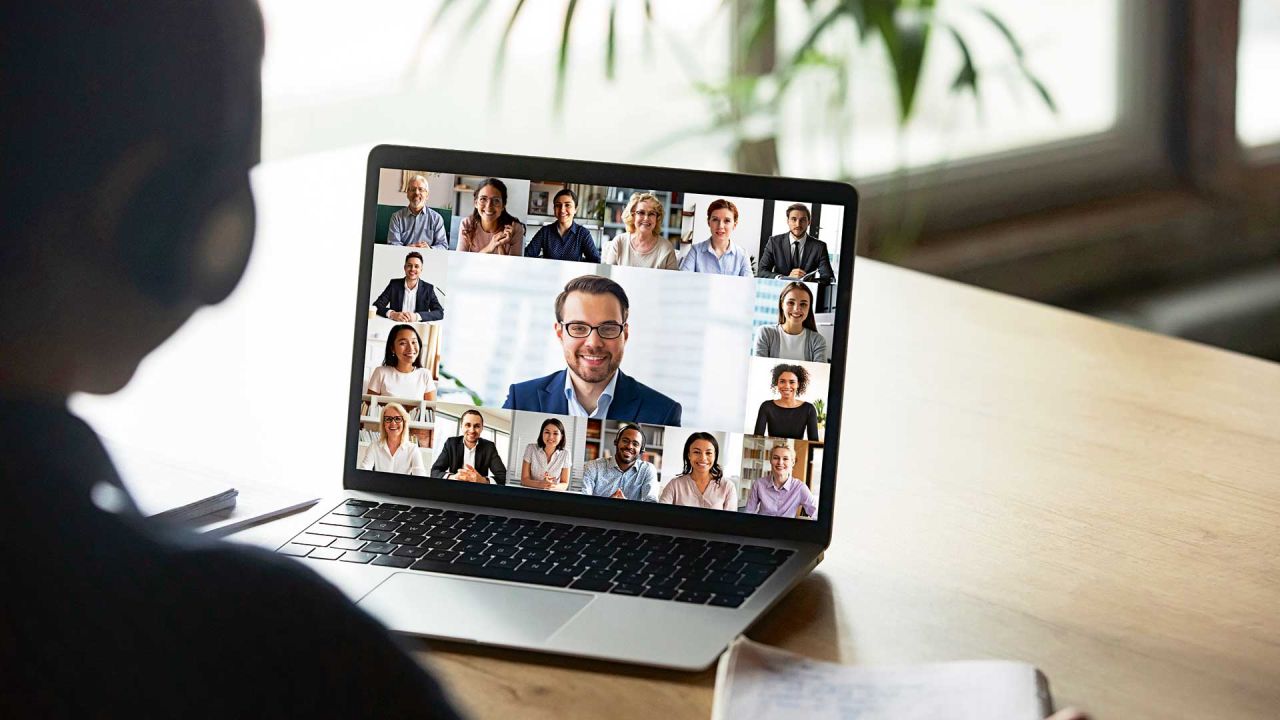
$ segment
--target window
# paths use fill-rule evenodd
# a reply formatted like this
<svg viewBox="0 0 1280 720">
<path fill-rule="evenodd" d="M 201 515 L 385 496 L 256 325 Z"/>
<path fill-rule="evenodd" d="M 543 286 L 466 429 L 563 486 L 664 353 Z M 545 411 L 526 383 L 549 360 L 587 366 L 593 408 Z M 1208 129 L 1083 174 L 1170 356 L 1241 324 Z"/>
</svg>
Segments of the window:
<svg viewBox="0 0 1280 720">
<path fill-rule="evenodd" d="M 1243 0 L 1241 7 L 1237 94 L 1237 131 L 1242 144 L 1252 148 L 1280 142 L 1280 94 L 1277 90 L 1276 70 L 1280 68 L 1280 4 L 1272 0 Z"/>
</svg>

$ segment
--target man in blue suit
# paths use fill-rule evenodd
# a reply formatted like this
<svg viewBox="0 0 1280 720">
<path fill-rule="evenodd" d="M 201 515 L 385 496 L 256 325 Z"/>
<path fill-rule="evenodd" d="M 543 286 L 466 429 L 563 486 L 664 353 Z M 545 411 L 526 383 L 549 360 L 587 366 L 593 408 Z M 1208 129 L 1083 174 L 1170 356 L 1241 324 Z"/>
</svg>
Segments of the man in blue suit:
<svg viewBox="0 0 1280 720">
<path fill-rule="evenodd" d="M 619 369 L 629 334 L 627 323 L 630 302 L 620 284 L 602 276 L 586 275 L 571 280 L 555 301 L 556 334 L 562 345 L 567 368 L 546 376 L 512 384 L 503 408 L 593 418 L 604 418 L 679 427 L 682 408 L 678 402 L 622 373 Z"/>
<path fill-rule="evenodd" d="M 378 315 L 399 322 L 428 322 L 443 319 L 444 312 L 432 285 L 419 280 L 423 264 L 423 256 L 415 250 L 407 255 L 404 267 L 405 277 L 391 280 L 388 285 L 374 303 Z"/>
</svg>

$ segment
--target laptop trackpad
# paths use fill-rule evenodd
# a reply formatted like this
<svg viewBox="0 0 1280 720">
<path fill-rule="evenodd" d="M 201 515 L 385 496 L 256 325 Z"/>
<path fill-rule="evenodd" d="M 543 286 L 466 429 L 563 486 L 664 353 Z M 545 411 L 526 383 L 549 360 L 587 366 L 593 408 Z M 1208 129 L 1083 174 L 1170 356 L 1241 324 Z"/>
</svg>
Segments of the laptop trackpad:
<svg viewBox="0 0 1280 720">
<path fill-rule="evenodd" d="M 594 598 L 592 594 L 467 579 L 410 573 L 398 573 L 391 576 L 358 602 L 359 607 L 375 616 L 395 631 L 443 638 L 466 639 L 495 644 L 533 644 L 543 642 L 565 624 Z"/>
</svg>

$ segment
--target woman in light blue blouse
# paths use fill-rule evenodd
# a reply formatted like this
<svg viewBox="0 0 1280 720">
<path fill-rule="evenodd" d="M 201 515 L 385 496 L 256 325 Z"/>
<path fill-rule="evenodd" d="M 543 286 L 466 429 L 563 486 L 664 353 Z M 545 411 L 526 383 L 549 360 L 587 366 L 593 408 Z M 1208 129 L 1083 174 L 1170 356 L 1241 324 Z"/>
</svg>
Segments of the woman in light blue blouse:
<svg viewBox="0 0 1280 720">
<path fill-rule="evenodd" d="M 752 277 L 749 257 L 744 249 L 732 241 L 731 235 L 738 222 L 738 210 L 734 202 L 721 198 L 712 202 L 708 207 L 707 217 L 711 235 L 710 239 L 695 244 L 680 262 L 679 269 L 684 271 Z"/>
</svg>

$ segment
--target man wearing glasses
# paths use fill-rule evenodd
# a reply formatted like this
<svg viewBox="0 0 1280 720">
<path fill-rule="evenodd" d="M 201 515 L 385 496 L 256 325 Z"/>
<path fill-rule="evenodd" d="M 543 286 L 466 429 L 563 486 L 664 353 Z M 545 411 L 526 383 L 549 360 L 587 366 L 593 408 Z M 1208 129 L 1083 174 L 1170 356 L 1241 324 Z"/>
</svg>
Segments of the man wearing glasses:
<svg viewBox="0 0 1280 720">
<path fill-rule="evenodd" d="M 680 426 L 682 408 L 678 402 L 628 376 L 619 370 L 629 333 L 627 323 L 629 301 L 622 287 L 610 279 L 593 274 L 572 279 L 555 300 L 556 334 L 561 343 L 567 368 L 549 375 L 513 384 L 503 408 L 593 418 L 604 418 L 671 426 Z"/>
</svg>

